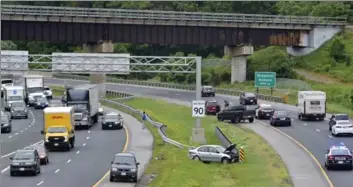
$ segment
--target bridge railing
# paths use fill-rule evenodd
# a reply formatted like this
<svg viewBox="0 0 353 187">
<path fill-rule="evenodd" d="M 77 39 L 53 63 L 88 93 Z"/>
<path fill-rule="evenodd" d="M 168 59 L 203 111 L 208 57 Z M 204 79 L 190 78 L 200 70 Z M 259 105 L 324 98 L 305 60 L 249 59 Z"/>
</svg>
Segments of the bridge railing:
<svg viewBox="0 0 353 187">
<path fill-rule="evenodd" d="M 346 25 L 346 17 L 323 17 L 301 16 L 272 15 L 252 14 L 217 13 L 195 12 L 162 11 L 154 10 L 137 10 L 119 9 L 97 8 L 64 7 L 44 6 L 34 6 L 12 5 L 1 5 L 1 15 L 19 15 L 52 16 L 60 16 L 96 18 L 119 18 L 160 20 L 195 21 L 217 22 L 250 23 L 272 23 L 318 25 Z"/>
</svg>

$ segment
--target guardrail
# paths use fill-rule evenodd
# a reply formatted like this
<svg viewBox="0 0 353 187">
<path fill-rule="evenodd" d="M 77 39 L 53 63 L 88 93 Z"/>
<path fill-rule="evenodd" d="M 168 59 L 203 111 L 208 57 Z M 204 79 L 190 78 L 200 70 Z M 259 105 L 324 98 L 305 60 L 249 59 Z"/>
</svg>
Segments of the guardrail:
<svg viewBox="0 0 353 187">
<path fill-rule="evenodd" d="M 186 147 L 190 147 L 187 145 L 185 145 L 178 142 L 167 137 L 165 130 L 167 127 L 167 126 L 161 123 L 155 121 L 148 116 L 148 113 L 147 116 L 146 120 L 157 128 L 158 128 L 158 134 L 160 135 L 164 142 L 170 143 L 171 144 L 180 148 Z M 141 111 L 119 102 L 106 99 L 102 99 L 102 100 L 111 104 L 119 106 L 124 108 L 129 111 L 137 114 L 141 116 L 142 117 L 143 112 Z"/>
<path fill-rule="evenodd" d="M 130 80 L 126 80 L 114 78 L 111 78 L 107 77 L 106 80 L 108 82 L 122 84 L 129 84 L 145 86 L 146 86 L 169 88 L 187 90 L 194 91 L 196 86 L 192 85 L 186 85 L 169 83 L 153 82 L 146 81 Z M 55 78 L 67 79 L 84 80 L 88 80 L 87 76 L 76 75 L 62 74 L 53 74 L 54 79 Z M 285 103 L 285 100 L 281 97 L 272 96 L 260 94 L 257 94 L 258 99 L 263 100 L 282 103 Z M 236 90 L 217 88 L 216 93 L 220 94 L 238 96 L 245 92 Z"/>
<path fill-rule="evenodd" d="M 272 15 L 250 14 L 220 13 L 194 12 L 163 11 L 153 10 L 133 10 L 123 9 L 101 8 L 64 7 L 46 6 L 35 6 L 13 5 L 1 5 L 1 15 L 18 15 L 41 16 L 61 16 L 74 17 L 103 18 L 112 18 L 135 19 L 167 20 L 188 21 L 213 22 L 223 22 L 227 23 L 231 22 L 240 23 L 267 23 L 292 24 L 327 25 L 346 25 L 346 17 L 323 17 L 301 16 Z"/>
</svg>

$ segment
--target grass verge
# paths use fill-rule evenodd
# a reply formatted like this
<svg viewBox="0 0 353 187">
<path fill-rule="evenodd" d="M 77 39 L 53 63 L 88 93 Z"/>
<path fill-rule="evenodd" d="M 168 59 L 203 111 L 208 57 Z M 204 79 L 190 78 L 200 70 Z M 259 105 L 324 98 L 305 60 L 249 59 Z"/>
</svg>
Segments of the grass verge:
<svg viewBox="0 0 353 187">
<path fill-rule="evenodd" d="M 157 129 L 148 124 L 148 126 L 154 137 L 154 147 L 153 158 L 162 157 L 165 159 L 152 159 L 146 171 L 146 174 L 155 174 L 158 176 L 147 186 L 154 187 L 166 186 L 171 187 L 220 187 L 218 186 L 227 187 L 275 187 L 286 187 L 293 186 L 287 170 L 282 160 L 273 149 L 266 141 L 249 129 L 244 129 L 239 127 L 218 122 L 215 118 L 209 116 L 202 119 L 202 124 L 205 129 L 206 136 L 208 144 L 220 144 L 214 133 L 215 127 L 218 126 L 222 128 L 235 143 L 246 146 L 246 161 L 242 164 L 231 164 L 227 165 L 215 164 L 205 164 L 190 160 L 187 156 L 188 150 L 177 148 L 169 144 L 165 144 L 158 134 Z M 189 107 L 168 103 L 164 101 L 141 98 L 135 98 L 124 102 L 133 107 L 144 111 L 155 120 L 168 125 L 167 132 L 168 136 L 173 139 L 185 144 L 190 144 L 189 140 L 191 135 L 191 131 L 196 120 L 191 117 Z M 108 106 L 133 115 L 140 120 L 142 116 L 137 116 L 128 111 L 123 108 L 107 103 L 102 103 Z"/>
</svg>

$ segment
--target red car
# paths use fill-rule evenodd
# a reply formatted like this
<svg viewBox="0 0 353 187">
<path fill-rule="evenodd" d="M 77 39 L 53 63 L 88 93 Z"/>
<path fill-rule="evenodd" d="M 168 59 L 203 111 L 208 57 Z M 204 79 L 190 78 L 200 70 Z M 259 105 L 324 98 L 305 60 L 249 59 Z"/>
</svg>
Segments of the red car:
<svg viewBox="0 0 353 187">
<path fill-rule="evenodd" d="M 206 101 L 206 115 L 213 114 L 217 114 L 220 110 L 220 106 L 219 102 L 215 101 Z"/>
</svg>

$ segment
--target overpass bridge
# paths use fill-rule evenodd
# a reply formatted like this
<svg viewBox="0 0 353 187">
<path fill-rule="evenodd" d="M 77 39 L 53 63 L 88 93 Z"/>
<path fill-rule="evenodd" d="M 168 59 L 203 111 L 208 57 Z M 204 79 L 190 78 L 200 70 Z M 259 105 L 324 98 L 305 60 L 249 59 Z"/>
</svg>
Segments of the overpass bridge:
<svg viewBox="0 0 353 187">
<path fill-rule="evenodd" d="M 320 17 L 296 16 L 241 14 L 191 12 L 138 10 L 69 7 L 1 5 L 1 36 L 3 40 L 11 40 L 44 41 L 74 43 L 84 44 L 85 52 L 113 52 L 113 42 L 143 44 L 177 45 L 198 45 L 207 46 L 211 45 L 226 46 L 224 51 L 232 57 L 232 82 L 243 82 L 246 77 L 246 62 L 247 56 L 253 53 L 253 45 L 266 45 L 289 46 L 288 52 L 295 55 L 307 54 L 322 44 L 338 32 L 346 25 L 346 18 L 336 17 Z"/>
</svg>

